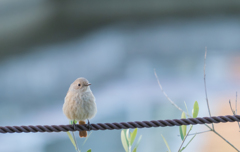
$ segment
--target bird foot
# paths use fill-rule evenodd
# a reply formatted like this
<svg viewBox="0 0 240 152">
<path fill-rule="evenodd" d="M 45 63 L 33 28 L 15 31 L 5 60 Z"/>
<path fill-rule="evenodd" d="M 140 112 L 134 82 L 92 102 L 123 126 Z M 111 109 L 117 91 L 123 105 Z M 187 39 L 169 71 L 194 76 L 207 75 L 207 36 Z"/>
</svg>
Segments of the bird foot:
<svg viewBox="0 0 240 152">
<path fill-rule="evenodd" d="M 76 126 L 75 121 L 74 119 L 72 126 L 73 125 L 74 132 L 76 127 L 74 126 Z"/>
<path fill-rule="evenodd" d="M 88 119 L 88 121 L 88 131 L 92 130 L 93 127 L 90 123 Z"/>
</svg>

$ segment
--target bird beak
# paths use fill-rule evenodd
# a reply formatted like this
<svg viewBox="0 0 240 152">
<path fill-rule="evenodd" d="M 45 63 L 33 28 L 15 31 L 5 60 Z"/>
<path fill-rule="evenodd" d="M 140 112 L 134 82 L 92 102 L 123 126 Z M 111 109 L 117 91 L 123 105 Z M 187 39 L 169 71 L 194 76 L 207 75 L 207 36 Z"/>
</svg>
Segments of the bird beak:
<svg viewBox="0 0 240 152">
<path fill-rule="evenodd" d="M 87 86 L 91 85 L 91 83 L 87 83 L 89 84 Z"/>
</svg>

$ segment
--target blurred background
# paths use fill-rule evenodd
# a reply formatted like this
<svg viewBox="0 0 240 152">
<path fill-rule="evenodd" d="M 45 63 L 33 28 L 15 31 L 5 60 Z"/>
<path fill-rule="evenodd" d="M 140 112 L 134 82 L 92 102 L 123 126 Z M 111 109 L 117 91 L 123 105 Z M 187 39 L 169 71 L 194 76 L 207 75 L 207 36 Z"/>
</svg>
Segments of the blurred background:
<svg viewBox="0 0 240 152">
<path fill-rule="evenodd" d="M 204 91 L 203 72 L 205 47 L 208 48 L 206 67 L 207 88 L 211 111 L 214 116 L 232 114 L 227 101 L 235 102 L 236 92 L 240 92 L 240 1 L 217 1 L 211 0 L 193 1 L 189 0 L 179 1 L 174 0 L 162 1 L 153 0 L 147 1 L 140 0 L 136 1 L 99 1 L 35 0 L 0 0 L 0 126 L 15 125 L 53 125 L 68 124 L 68 120 L 61 111 L 65 96 L 71 83 L 78 77 L 85 77 L 92 83 L 91 88 L 96 98 L 98 113 L 90 122 L 96 123 L 151 120 L 180 118 L 181 114 L 165 97 L 160 90 L 154 75 L 155 68 L 163 88 L 171 99 L 185 110 L 184 101 L 187 103 L 190 113 L 194 102 L 198 101 L 200 108 L 199 117 L 208 116 L 207 108 Z M 0 134 L 0 152 L 56 152 L 75 151 L 66 133 L 38 133 Z M 142 140 L 138 148 L 138 152 L 151 151 L 168 151 L 160 134 L 165 137 L 173 151 L 177 151 L 181 143 L 178 127 L 139 129 L 137 138 L 142 134 Z M 108 151 L 123 152 L 120 136 L 120 130 L 112 131 L 94 131 L 84 146 L 83 144 L 84 139 L 77 138 L 79 147 L 83 152 L 92 147 L 92 152 L 101 151 Z M 207 151 L 235 151 L 227 143 L 213 133 L 198 134 L 186 150 L 198 152 Z M 239 142 L 239 129 L 236 123 L 216 124 L 215 126 L 217 131 L 233 144 L 240 149 Z M 208 129 L 203 125 L 193 126 L 193 132 L 204 131 Z"/>
</svg>

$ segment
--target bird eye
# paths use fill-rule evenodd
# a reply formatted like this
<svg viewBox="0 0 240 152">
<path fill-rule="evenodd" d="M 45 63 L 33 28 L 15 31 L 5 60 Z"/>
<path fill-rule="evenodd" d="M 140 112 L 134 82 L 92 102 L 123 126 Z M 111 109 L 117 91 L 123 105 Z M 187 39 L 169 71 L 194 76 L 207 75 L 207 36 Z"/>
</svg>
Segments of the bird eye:
<svg viewBox="0 0 240 152">
<path fill-rule="evenodd" d="M 78 86 L 81 86 L 81 84 L 78 84 Z"/>
</svg>

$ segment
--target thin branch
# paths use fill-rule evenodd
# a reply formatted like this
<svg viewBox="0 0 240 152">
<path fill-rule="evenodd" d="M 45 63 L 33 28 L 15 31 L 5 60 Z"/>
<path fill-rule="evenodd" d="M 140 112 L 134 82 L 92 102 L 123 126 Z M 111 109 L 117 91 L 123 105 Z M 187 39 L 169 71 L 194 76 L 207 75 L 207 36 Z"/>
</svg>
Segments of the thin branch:
<svg viewBox="0 0 240 152">
<path fill-rule="evenodd" d="M 214 130 L 212 131 L 216 134 L 226 142 L 237 151 L 240 152 L 237 148 L 233 145 L 221 135 L 217 132 Z"/>
<path fill-rule="evenodd" d="M 236 112 L 237 111 L 234 111 L 231 105 L 231 101 L 229 99 L 229 102 L 230 108 L 233 114 L 233 115 L 237 115 Z M 238 121 L 238 125 L 240 129 L 240 125 Z M 240 131 L 239 130 L 239 132 L 240 132 Z"/>
<path fill-rule="evenodd" d="M 72 134 L 74 138 L 74 142 L 75 142 L 77 148 L 76 151 L 79 152 L 80 152 L 79 148 L 78 147 L 76 139 L 73 131 L 72 130 Z"/>
<path fill-rule="evenodd" d="M 211 131 L 213 130 L 208 130 L 206 131 L 198 132 L 187 135 L 190 136 L 200 134 L 206 133 Z M 178 136 L 180 136 L 179 134 Z"/>
<path fill-rule="evenodd" d="M 181 144 L 179 148 L 178 152 L 180 152 L 181 148 L 183 145 L 187 137 L 192 129 L 192 124 L 189 130 L 185 136 L 184 139 Z"/>
<path fill-rule="evenodd" d="M 211 118 L 211 113 L 208 99 L 207 93 L 206 80 L 206 72 L 205 74 L 206 63 L 207 49 L 207 47 L 205 47 L 205 51 L 204 64 L 204 82 L 205 92 L 206 100 L 208 108 L 209 115 Z M 214 126 L 212 122 L 212 128 L 214 131 Z"/>
<path fill-rule="evenodd" d="M 188 113 L 183 110 L 170 99 L 167 95 L 163 89 L 161 85 L 158 77 L 156 73 L 156 71 L 154 68 L 154 73 L 157 80 L 159 86 L 162 92 L 171 104 L 176 107 L 176 108 L 182 112 L 183 112 L 190 118 L 192 118 L 192 116 L 188 114 Z M 204 125 L 207 126 L 211 131 L 212 129 L 212 128 L 206 124 Z"/>
<path fill-rule="evenodd" d="M 187 106 L 185 100 L 184 102 L 187 112 L 188 116 L 189 115 Z"/>
<path fill-rule="evenodd" d="M 237 115 L 237 93 L 236 91 L 236 96 L 235 109 L 235 115 Z M 239 131 L 240 133 L 240 125 L 238 121 Z"/>
<path fill-rule="evenodd" d="M 84 141 L 82 145 L 83 147 L 84 145 L 92 133 L 92 131 L 91 131 Z"/>
<path fill-rule="evenodd" d="M 156 71 L 154 68 L 154 73 L 157 80 L 159 86 L 162 92 L 168 100 L 169 101 L 170 101 L 172 105 L 176 107 L 176 108 L 182 112 L 184 112 L 188 117 L 192 118 L 192 116 L 191 116 L 186 112 L 183 110 L 172 101 L 167 95 L 163 89 L 158 78 L 157 73 L 156 75 Z"/>
<path fill-rule="evenodd" d="M 234 115 L 235 115 L 235 111 L 233 109 L 231 105 L 231 101 L 229 99 L 229 102 L 230 108 L 233 114 Z"/>
<path fill-rule="evenodd" d="M 237 93 L 236 91 L 236 96 L 235 109 L 235 113 L 237 116 Z"/>
<path fill-rule="evenodd" d="M 185 149 L 196 136 L 195 134 L 187 144 L 185 147 Z"/>
<path fill-rule="evenodd" d="M 175 106 L 175 107 L 181 111 L 187 113 L 184 111 L 175 104 L 167 95 L 163 90 L 157 75 L 155 70 L 154 68 L 154 72 L 160 88 L 163 93 L 168 100 L 170 103 L 171 101 L 171 104 Z M 232 147 L 239 152 L 240 152 L 236 147 L 229 142 L 227 141 L 229 140 L 227 140 L 217 132 L 210 127 L 206 124 L 204 125 L 207 127 L 216 134 L 220 137 Z M 192 117 L 191 116 L 187 114 L 191 119 Z"/>
</svg>

